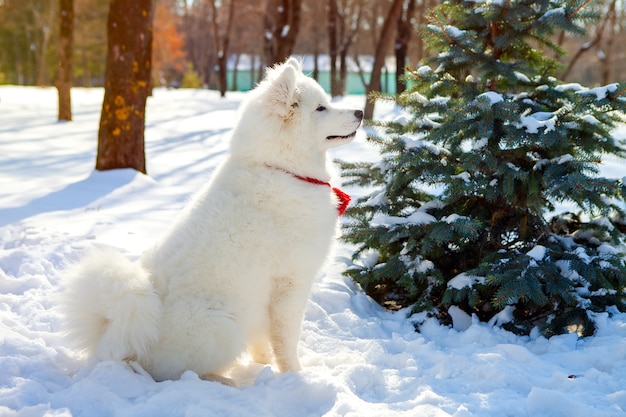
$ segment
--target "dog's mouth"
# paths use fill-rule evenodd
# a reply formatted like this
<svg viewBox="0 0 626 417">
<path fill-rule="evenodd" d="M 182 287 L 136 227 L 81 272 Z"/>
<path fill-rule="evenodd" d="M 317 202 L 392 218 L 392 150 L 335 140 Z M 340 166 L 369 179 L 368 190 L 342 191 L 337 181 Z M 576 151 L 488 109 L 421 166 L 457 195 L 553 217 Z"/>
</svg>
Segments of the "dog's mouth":
<svg viewBox="0 0 626 417">
<path fill-rule="evenodd" d="M 344 140 L 354 138 L 357 132 L 355 131 L 348 135 L 342 136 L 339 135 L 327 136 L 326 140 Z"/>
</svg>

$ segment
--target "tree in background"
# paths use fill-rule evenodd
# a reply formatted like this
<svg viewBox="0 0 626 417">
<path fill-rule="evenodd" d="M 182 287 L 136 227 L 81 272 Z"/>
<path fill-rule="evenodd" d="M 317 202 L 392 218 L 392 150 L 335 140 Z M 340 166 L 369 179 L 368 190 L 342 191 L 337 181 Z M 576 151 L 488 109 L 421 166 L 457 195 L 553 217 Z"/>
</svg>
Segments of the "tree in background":
<svg viewBox="0 0 626 417">
<path fill-rule="evenodd" d="M 216 48 L 219 86 L 220 94 L 224 98 L 228 87 L 227 82 L 227 64 L 230 41 L 230 36 L 234 20 L 236 0 L 229 0 L 227 7 L 222 1 L 220 7 L 216 6 L 217 0 L 211 0 L 212 17 L 211 22 L 212 26 L 214 43 Z M 219 22 L 225 19 L 225 25 L 222 25 L 222 30 L 221 32 Z"/>
<path fill-rule="evenodd" d="M 120 168 L 133 168 L 141 172 L 146 173 L 144 145 L 145 111 L 146 99 L 150 92 L 152 34 L 152 0 L 135 0 L 131 2 L 120 0 L 111 0 L 107 24 L 107 63 L 105 79 L 105 92 L 100 121 L 96 170 L 106 170 Z"/>
<path fill-rule="evenodd" d="M 212 43 L 211 27 L 208 23 L 210 19 L 210 7 L 207 0 L 193 0 L 195 1 L 185 2 L 183 8 L 183 22 L 180 28 L 185 40 L 185 51 L 188 59 L 191 61 L 193 68 L 198 74 L 203 84 L 207 86 L 211 85 L 213 68 L 215 64 L 215 60 L 212 52 L 214 49 Z"/>
<path fill-rule="evenodd" d="M 73 35 L 74 7 L 73 0 L 60 0 L 60 24 L 58 69 L 56 85 L 58 92 L 58 120 L 72 120 L 71 96 L 71 92 L 73 69 L 72 61 L 73 49 Z"/>
<path fill-rule="evenodd" d="M 41 30 L 34 33 L 40 34 L 37 44 L 31 43 L 30 48 L 36 58 L 36 86 L 43 86 L 47 84 L 48 76 L 47 72 L 48 68 L 48 48 L 51 43 L 53 33 L 52 29 L 56 20 L 55 7 L 53 6 L 54 2 L 51 1 L 46 3 L 36 2 L 32 12 L 34 20 Z"/>
<path fill-rule="evenodd" d="M 55 41 L 59 35 L 57 2 L 48 0 L 0 0 L 0 72 L 4 74 L 4 82 L 23 85 L 50 85 L 55 81 L 59 42 Z M 608 80 L 626 78 L 626 66 L 622 65 L 626 56 L 623 46 L 625 40 L 626 0 L 600 0 L 588 3 L 604 17 L 598 23 L 588 23 L 589 36 L 578 38 L 564 32 L 555 36 L 558 43 L 571 52 L 571 61 L 575 61 L 566 79 L 590 85 Z M 166 4 L 172 20 L 176 21 L 178 33 L 183 37 L 186 56 L 202 80 L 201 86 L 218 89 L 219 81 L 216 73 L 218 45 L 215 41 L 211 22 L 213 17 L 210 0 L 157 0 L 154 5 Z M 100 0 L 74 0 L 74 86 L 103 86 L 106 61 L 106 23 L 109 2 Z M 337 62 L 335 70 L 339 75 L 336 79 L 343 83 L 343 69 L 341 65 L 342 45 L 346 40 L 351 58 L 373 56 L 390 6 L 394 0 L 332 0 L 337 6 Z M 294 35 L 293 26 L 276 26 L 276 31 L 266 31 L 264 22 L 269 4 L 272 14 L 282 9 L 277 0 L 238 0 L 232 31 L 238 35 L 229 37 L 229 64 L 235 62 L 244 54 L 253 56 L 254 65 L 252 81 L 240 87 L 251 88 L 262 75 L 265 62 L 265 34 Z M 298 0 L 301 4 L 299 15 L 307 17 L 298 20 L 298 29 L 291 53 L 330 56 L 328 0 Z M 404 17 L 403 23 L 419 24 L 436 0 L 415 0 L 415 17 L 410 21 Z M 408 62 L 417 62 L 423 57 L 421 40 L 413 36 L 408 46 Z M 165 79 L 181 80 L 186 67 L 179 64 L 174 56 L 175 63 L 162 63 L 168 70 Z M 165 35 L 166 44 L 155 41 L 155 54 L 172 46 Z M 363 67 L 359 73 L 364 86 L 368 81 L 370 68 Z M 214 3 L 221 8 L 227 9 L 229 0 Z M 408 10 L 408 4 L 414 0 L 404 0 L 404 15 Z M 393 54 L 390 44 L 385 52 L 388 57 Z M 339 36 L 343 23 L 345 36 Z M 219 18 L 220 32 L 225 26 Z M 155 31 L 159 31 L 159 25 L 155 25 Z M 401 46 L 404 38 L 398 38 Z M 368 61 L 356 59 L 357 63 Z M 390 28 L 395 31 L 397 24 Z"/>
<path fill-rule="evenodd" d="M 344 174 L 354 183 L 375 189 L 346 213 L 351 220 L 345 229 L 345 240 L 357 245 L 354 265 L 347 271 L 369 294 L 391 309 L 412 305 L 412 312 L 428 312 L 444 322 L 468 314 L 526 335 L 537 325 L 548 335 L 574 330 L 585 336 L 594 332 L 593 314 L 615 308 L 626 312 L 626 266 L 623 253 L 616 248 L 625 242 L 624 212 L 626 193 L 625 181 L 597 176 L 603 155 L 626 157 L 626 149 L 612 137 L 612 129 L 626 118 L 626 83 L 593 88 L 561 83 L 555 78 L 560 66 L 545 51 L 562 51 L 551 39 L 557 28 L 582 35 L 585 24 L 598 17 L 585 9 L 585 1 L 526 1 L 504 2 L 451 0 L 435 8 L 420 31 L 431 50 L 439 52 L 409 74 L 409 88 L 395 99 L 405 112 L 392 122 L 376 122 L 369 140 L 381 147 L 382 160 L 376 163 L 342 163 Z"/>
<path fill-rule="evenodd" d="M 299 32 L 300 26 L 302 4 L 302 0 L 266 0 L 266 7 L 264 17 L 264 51 L 265 65 L 270 66 L 285 60 L 293 53 L 293 49 Z"/>
<path fill-rule="evenodd" d="M 366 86 L 366 94 L 381 91 L 381 78 L 382 68 L 390 46 L 393 39 L 395 26 L 398 19 L 402 12 L 404 0 L 393 0 L 392 4 L 390 5 L 377 43 L 369 82 Z M 364 119 L 372 119 L 374 108 L 374 100 L 368 100 L 364 110 Z"/>
<path fill-rule="evenodd" d="M 405 90 L 405 83 L 403 78 L 407 59 L 409 41 L 413 32 L 412 20 L 415 12 L 416 0 L 406 0 L 406 5 L 398 17 L 397 23 L 395 47 L 394 49 L 396 61 L 396 94 L 399 94 Z"/>
<path fill-rule="evenodd" d="M 109 5 L 107 1 L 97 0 L 74 0 L 75 11 L 74 16 L 74 57 L 73 62 L 74 84 L 86 87 L 99 86 L 104 85 L 104 76 L 106 68 L 107 34 L 107 18 Z"/>
<path fill-rule="evenodd" d="M 18 84 L 41 85 L 49 85 L 56 68 L 56 60 L 49 59 L 49 48 L 56 43 L 51 41 L 55 37 L 57 25 L 56 2 L 48 0 L 2 0 L 0 4 L 0 65 L 7 76 L 9 82 Z"/>
<path fill-rule="evenodd" d="M 615 20 L 616 16 L 616 10 L 617 0 L 611 0 L 606 6 L 608 10 L 602 10 L 604 15 L 595 28 L 595 32 L 592 39 L 582 45 L 574 55 L 561 75 L 561 79 L 567 79 L 573 69 L 580 58 L 587 52 L 592 50 L 600 45 L 606 34 L 609 39 L 612 43 L 613 36 L 616 29 L 616 24 Z M 609 43 L 609 47 L 604 50 L 600 50 L 598 54 L 601 61 L 606 61 L 606 57 L 610 54 L 611 48 Z M 608 82 L 608 74 L 602 77 L 604 82 Z M 606 65 L 602 65 L 604 71 Z M 565 32 L 562 33 L 564 37 Z"/>
<path fill-rule="evenodd" d="M 329 43 L 330 71 L 330 94 L 334 97 L 339 96 L 343 94 L 343 88 L 341 88 L 337 70 L 338 41 L 337 40 L 339 14 L 338 11 L 337 0 L 328 0 L 328 4 L 327 8 L 328 14 L 328 26 L 327 24 Z"/>
<path fill-rule="evenodd" d="M 345 92 L 347 74 L 348 70 L 347 65 L 347 59 L 350 49 L 358 34 L 361 24 L 361 18 L 364 4 L 364 0 L 347 0 L 343 2 L 336 0 L 328 0 L 328 27 L 330 70 L 330 92 L 332 96 L 342 96 Z M 337 59 L 339 59 L 339 71 L 337 68 Z"/>
<path fill-rule="evenodd" d="M 423 24 L 426 11 L 433 7 L 435 0 L 405 0 L 403 10 L 398 19 L 396 33 L 395 49 L 396 71 L 395 77 L 396 81 L 396 94 L 402 93 L 405 89 L 405 82 L 404 77 L 405 69 L 409 56 L 409 45 L 412 43 L 416 51 L 414 55 L 417 57 L 416 61 L 420 61 L 424 58 L 423 42 L 421 38 L 416 39 L 412 39 L 415 16 L 417 12 L 417 24 Z"/>
<path fill-rule="evenodd" d="M 316 80 L 320 80 L 320 58 L 329 54 L 329 43 L 327 39 L 329 21 L 325 26 L 319 22 L 325 22 L 328 18 L 328 0 L 321 1 L 303 0 L 302 13 L 307 17 L 301 21 L 300 34 L 294 47 L 294 52 L 299 53 L 303 50 L 307 51 L 312 55 L 313 61 L 313 68 L 310 76 Z"/>
<path fill-rule="evenodd" d="M 185 72 L 186 56 L 184 49 L 185 40 L 178 30 L 178 27 L 180 23 L 179 18 L 174 9 L 166 1 L 159 1 L 156 5 L 154 16 L 153 44 L 159 46 L 153 48 L 152 57 L 152 79 L 153 85 L 163 85 L 168 86 L 181 82 L 180 75 Z"/>
</svg>

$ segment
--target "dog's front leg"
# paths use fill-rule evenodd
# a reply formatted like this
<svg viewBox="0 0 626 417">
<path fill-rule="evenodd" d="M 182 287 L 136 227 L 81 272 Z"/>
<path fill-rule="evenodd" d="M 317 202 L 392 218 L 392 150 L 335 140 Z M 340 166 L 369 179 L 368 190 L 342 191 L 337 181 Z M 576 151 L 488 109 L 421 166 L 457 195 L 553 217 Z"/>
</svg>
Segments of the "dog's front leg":
<svg viewBox="0 0 626 417">
<path fill-rule="evenodd" d="M 275 289 L 271 299 L 270 310 L 270 339 L 275 358 L 275 362 L 280 372 L 297 371 L 301 369 L 297 353 L 297 347 L 301 332 L 301 325 L 305 306 L 308 295 L 308 291 L 304 291 L 296 288 L 293 280 L 289 279 L 276 280 Z M 301 282 L 296 281 L 300 287 Z"/>
<path fill-rule="evenodd" d="M 272 360 L 272 349 L 269 340 L 262 338 L 258 338 L 249 343 L 249 351 L 254 361 L 260 364 L 271 364 Z"/>
</svg>

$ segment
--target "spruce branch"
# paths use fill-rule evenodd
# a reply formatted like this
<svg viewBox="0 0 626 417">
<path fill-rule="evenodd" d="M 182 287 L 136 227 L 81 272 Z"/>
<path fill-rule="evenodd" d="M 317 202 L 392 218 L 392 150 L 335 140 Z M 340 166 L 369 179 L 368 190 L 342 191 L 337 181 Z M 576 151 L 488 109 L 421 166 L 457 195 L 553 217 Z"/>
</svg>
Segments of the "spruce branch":
<svg viewBox="0 0 626 417">
<path fill-rule="evenodd" d="M 439 27 L 442 33 L 449 45 L 453 45 L 454 43 L 452 39 L 449 36 L 446 30 L 445 31 L 445 26 L 441 20 L 440 15 L 436 12 L 432 12 L 429 14 L 429 18 L 434 20 Z"/>
<path fill-rule="evenodd" d="M 581 10 L 591 2 L 591 0 L 586 0 L 580 4 L 568 17 L 570 19 L 580 12 Z"/>
<path fill-rule="evenodd" d="M 614 98 L 614 99 L 619 97 L 626 93 L 626 86 L 623 87 L 625 88 L 623 88 L 615 94 L 611 96 Z"/>
</svg>

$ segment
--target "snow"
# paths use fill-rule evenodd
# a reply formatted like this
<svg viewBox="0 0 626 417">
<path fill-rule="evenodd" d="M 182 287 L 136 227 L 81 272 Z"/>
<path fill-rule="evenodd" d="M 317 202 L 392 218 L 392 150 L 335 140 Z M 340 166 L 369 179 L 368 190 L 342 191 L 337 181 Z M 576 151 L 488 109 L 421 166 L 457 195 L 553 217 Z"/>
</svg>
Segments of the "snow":
<svg viewBox="0 0 626 417">
<path fill-rule="evenodd" d="M 527 75 L 517 71 L 514 72 L 516 78 L 520 81 L 524 83 L 530 83 L 530 80 Z"/>
<path fill-rule="evenodd" d="M 547 133 L 555 129 L 558 119 L 556 114 L 549 112 L 537 112 L 527 116 L 520 116 L 520 122 L 518 128 L 523 128 L 529 133 L 534 134 L 538 133 L 540 128 L 544 128 L 543 133 Z"/>
<path fill-rule="evenodd" d="M 431 24 L 427 26 L 432 30 L 439 33 L 443 33 L 445 30 L 445 34 L 455 39 L 459 39 L 464 37 L 467 32 L 456 27 L 449 25 L 442 27 L 435 25 Z"/>
<path fill-rule="evenodd" d="M 430 100 L 430 103 L 441 106 L 445 106 L 446 105 L 450 102 L 450 97 L 445 97 L 437 96 Z"/>
<path fill-rule="evenodd" d="M 449 307 L 448 312 L 452 318 L 453 324 L 453 329 L 460 331 L 464 331 L 468 329 L 472 324 L 472 317 L 466 313 L 458 307 L 454 305 Z"/>
<path fill-rule="evenodd" d="M 542 20 L 553 19 L 556 17 L 566 16 L 566 12 L 564 7 L 558 7 L 560 8 L 555 8 L 547 11 L 540 19 L 540 21 Z"/>
<path fill-rule="evenodd" d="M 484 284 L 484 277 L 472 276 L 468 275 L 464 273 L 461 273 L 448 281 L 447 286 L 455 289 L 460 290 L 464 288 L 473 286 L 475 284 Z"/>
<path fill-rule="evenodd" d="M 484 137 L 476 141 L 472 144 L 472 149 L 475 150 L 480 150 L 484 148 L 488 145 L 489 139 L 488 137 Z"/>
<path fill-rule="evenodd" d="M 574 157 L 573 156 L 569 154 L 566 154 L 554 159 L 557 165 L 558 163 L 559 165 L 567 163 L 574 161 Z"/>
<path fill-rule="evenodd" d="M 442 217 L 442 221 L 444 221 L 450 224 L 459 220 L 462 220 L 469 219 L 468 217 L 459 215 L 455 213 L 451 215 Z"/>
<path fill-rule="evenodd" d="M 431 223 L 436 221 L 435 217 L 425 212 L 424 210 L 418 209 L 413 212 L 413 213 L 406 217 L 392 216 L 381 214 L 375 215 L 370 222 L 372 226 L 387 225 L 408 224 L 412 224 L 419 225 Z"/>
<path fill-rule="evenodd" d="M 445 154 L 446 156 L 450 152 L 441 147 L 435 145 L 429 142 L 422 141 L 424 135 L 420 133 L 416 135 L 404 134 L 399 137 L 404 143 L 404 147 L 406 150 L 415 149 L 425 148 L 429 152 L 435 155 Z"/>
<path fill-rule="evenodd" d="M 465 171 L 451 177 L 452 178 L 456 178 L 460 179 L 466 183 L 470 183 L 471 179 L 471 174 L 466 171 Z"/>
<path fill-rule="evenodd" d="M 491 318 L 488 324 L 493 326 L 494 325 L 499 326 L 511 322 L 514 318 L 513 314 L 516 308 L 512 305 L 507 306 L 501 311 L 495 315 Z"/>
<path fill-rule="evenodd" d="M 416 71 L 417 74 L 423 77 L 428 76 L 433 72 L 431 68 L 429 66 L 425 65 L 424 66 L 420 66 Z"/>
<path fill-rule="evenodd" d="M 155 90 L 147 105 L 146 145 L 149 177 L 131 171 L 93 172 L 102 89 L 73 89 L 74 122 L 57 123 L 55 89 L 0 86 L 0 315 L 0 417 L 193 416 L 419 416 L 492 417 L 509 416 L 618 417 L 626 413 L 626 314 L 597 314 L 598 334 L 583 340 L 572 334 L 545 339 L 536 333 L 522 338 L 466 315 L 462 330 L 442 326 L 430 318 L 423 322 L 416 333 L 404 310 L 393 313 L 383 310 L 342 274 L 353 251 L 347 244 L 339 243 L 331 261 L 314 285 L 305 316 L 299 350 L 304 369 L 297 373 L 277 374 L 270 368 L 251 363 L 245 359 L 230 373 L 238 388 L 202 380 L 189 371 L 178 381 L 155 382 L 136 365 L 117 362 L 88 363 L 65 345 L 59 334 L 60 317 L 54 300 L 66 265 L 79 259 L 91 245 L 113 245 L 134 259 L 158 237 L 193 192 L 207 180 L 227 152 L 228 137 L 242 93 L 230 93 L 222 100 L 216 92 L 204 90 Z M 331 158 L 377 161 L 376 150 L 365 144 L 363 131 L 352 144 L 332 151 Z M 623 161 L 609 161 L 602 167 L 616 177 L 623 177 Z M 365 98 L 351 95 L 342 101 L 362 107 Z M 506 309 L 497 320 L 504 321 L 513 313 Z M 425 221 L 423 212 L 410 221 Z M 357 198 L 362 191 L 346 188 Z M 334 183 L 341 182 L 335 171 Z"/>
<path fill-rule="evenodd" d="M 490 105 L 493 105 L 500 102 L 504 101 L 504 100 L 503 96 L 499 93 L 491 91 L 478 95 L 476 99 L 485 98 Z"/>
<path fill-rule="evenodd" d="M 534 166 L 533 165 L 533 170 L 540 170 L 551 163 L 554 163 L 558 165 L 565 164 L 571 162 L 575 160 L 573 156 L 569 154 L 566 154 L 549 160 L 547 159 L 543 159 L 537 160 Z"/>
<path fill-rule="evenodd" d="M 544 259 L 546 255 L 547 248 L 541 245 L 536 245 L 533 249 L 529 250 L 526 254 L 530 257 L 537 261 L 540 261 Z"/>
<path fill-rule="evenodd" d="M 578 92 L 583 90 L 586 88 L 581 85 L 577 83 L 566 83 L 556 86 L 555 89 L 557 91 L 571 91 Z"/>
<path fill-rule="evenodd" d="M 377 207 L 385 205 L 389 204 L 388 203 L 385 193 L 385 189 L 382 189 L 377 192 L 372 192 L 371 196 L 364 202 L 362 204 L 365 206 Z"/>
<path fill-rule="evenodd" d="M 410 123 L 412 118 L 411 115 L 407 114 L 400 114 L 394 118 L 393 122 L 405 127 Z"/>
<path fill-rule="evenodd" d="M 611 93 L 615 92 L 620 86 L 616 83 L 604 86 L 592 88 L 585 92 L 579 92 L 579 94 L 587 94 L 596 96 L 596 100 L 600 100 L 604 99 Z"/>
<path fill-rule="evenodd" d="M 409 97 L 409 98 L 412 102 L 419 103 L 424 105 L 428 104 L 429 100 L 424 96 L 418 92 L 412 92 Z"/>
<path fill-rule="evenodd" d="M 465 30 L 461 30 L 453 26 L 446 26 L 445 28 L 446 32 L 454 38 L 462 38 L 467 33 Z"/>
<path fill-rule="evenodd" d="M 428 116 L 424 116 L 420 121 L 419 126 L 421 127 L 432 128 L 436 128 L 440 126 L 441 124 L 430 117 Z"/>
<path fill-rule="evenodd" d="M 588 95 L 595 96 L 596 100 L 600 100 L 604 99 L 611 93 L 615 92 L 619 88 L 619 84 L 615 83 L 597 87 L 591 88 L 587 88 L 576 83 L 568 83 L 570 84 L 565 84 L 555 87 L 556 91 L 573 91 L 577 94 L 584 95 Z"/>
<path fill-rule="evenodd" d="M 510 162 L 507 162 L 506 165 L 511 169 L 515 171 L 519 171 L 520 169 L 521 168 L 517 166 Z"/>
</svg>

